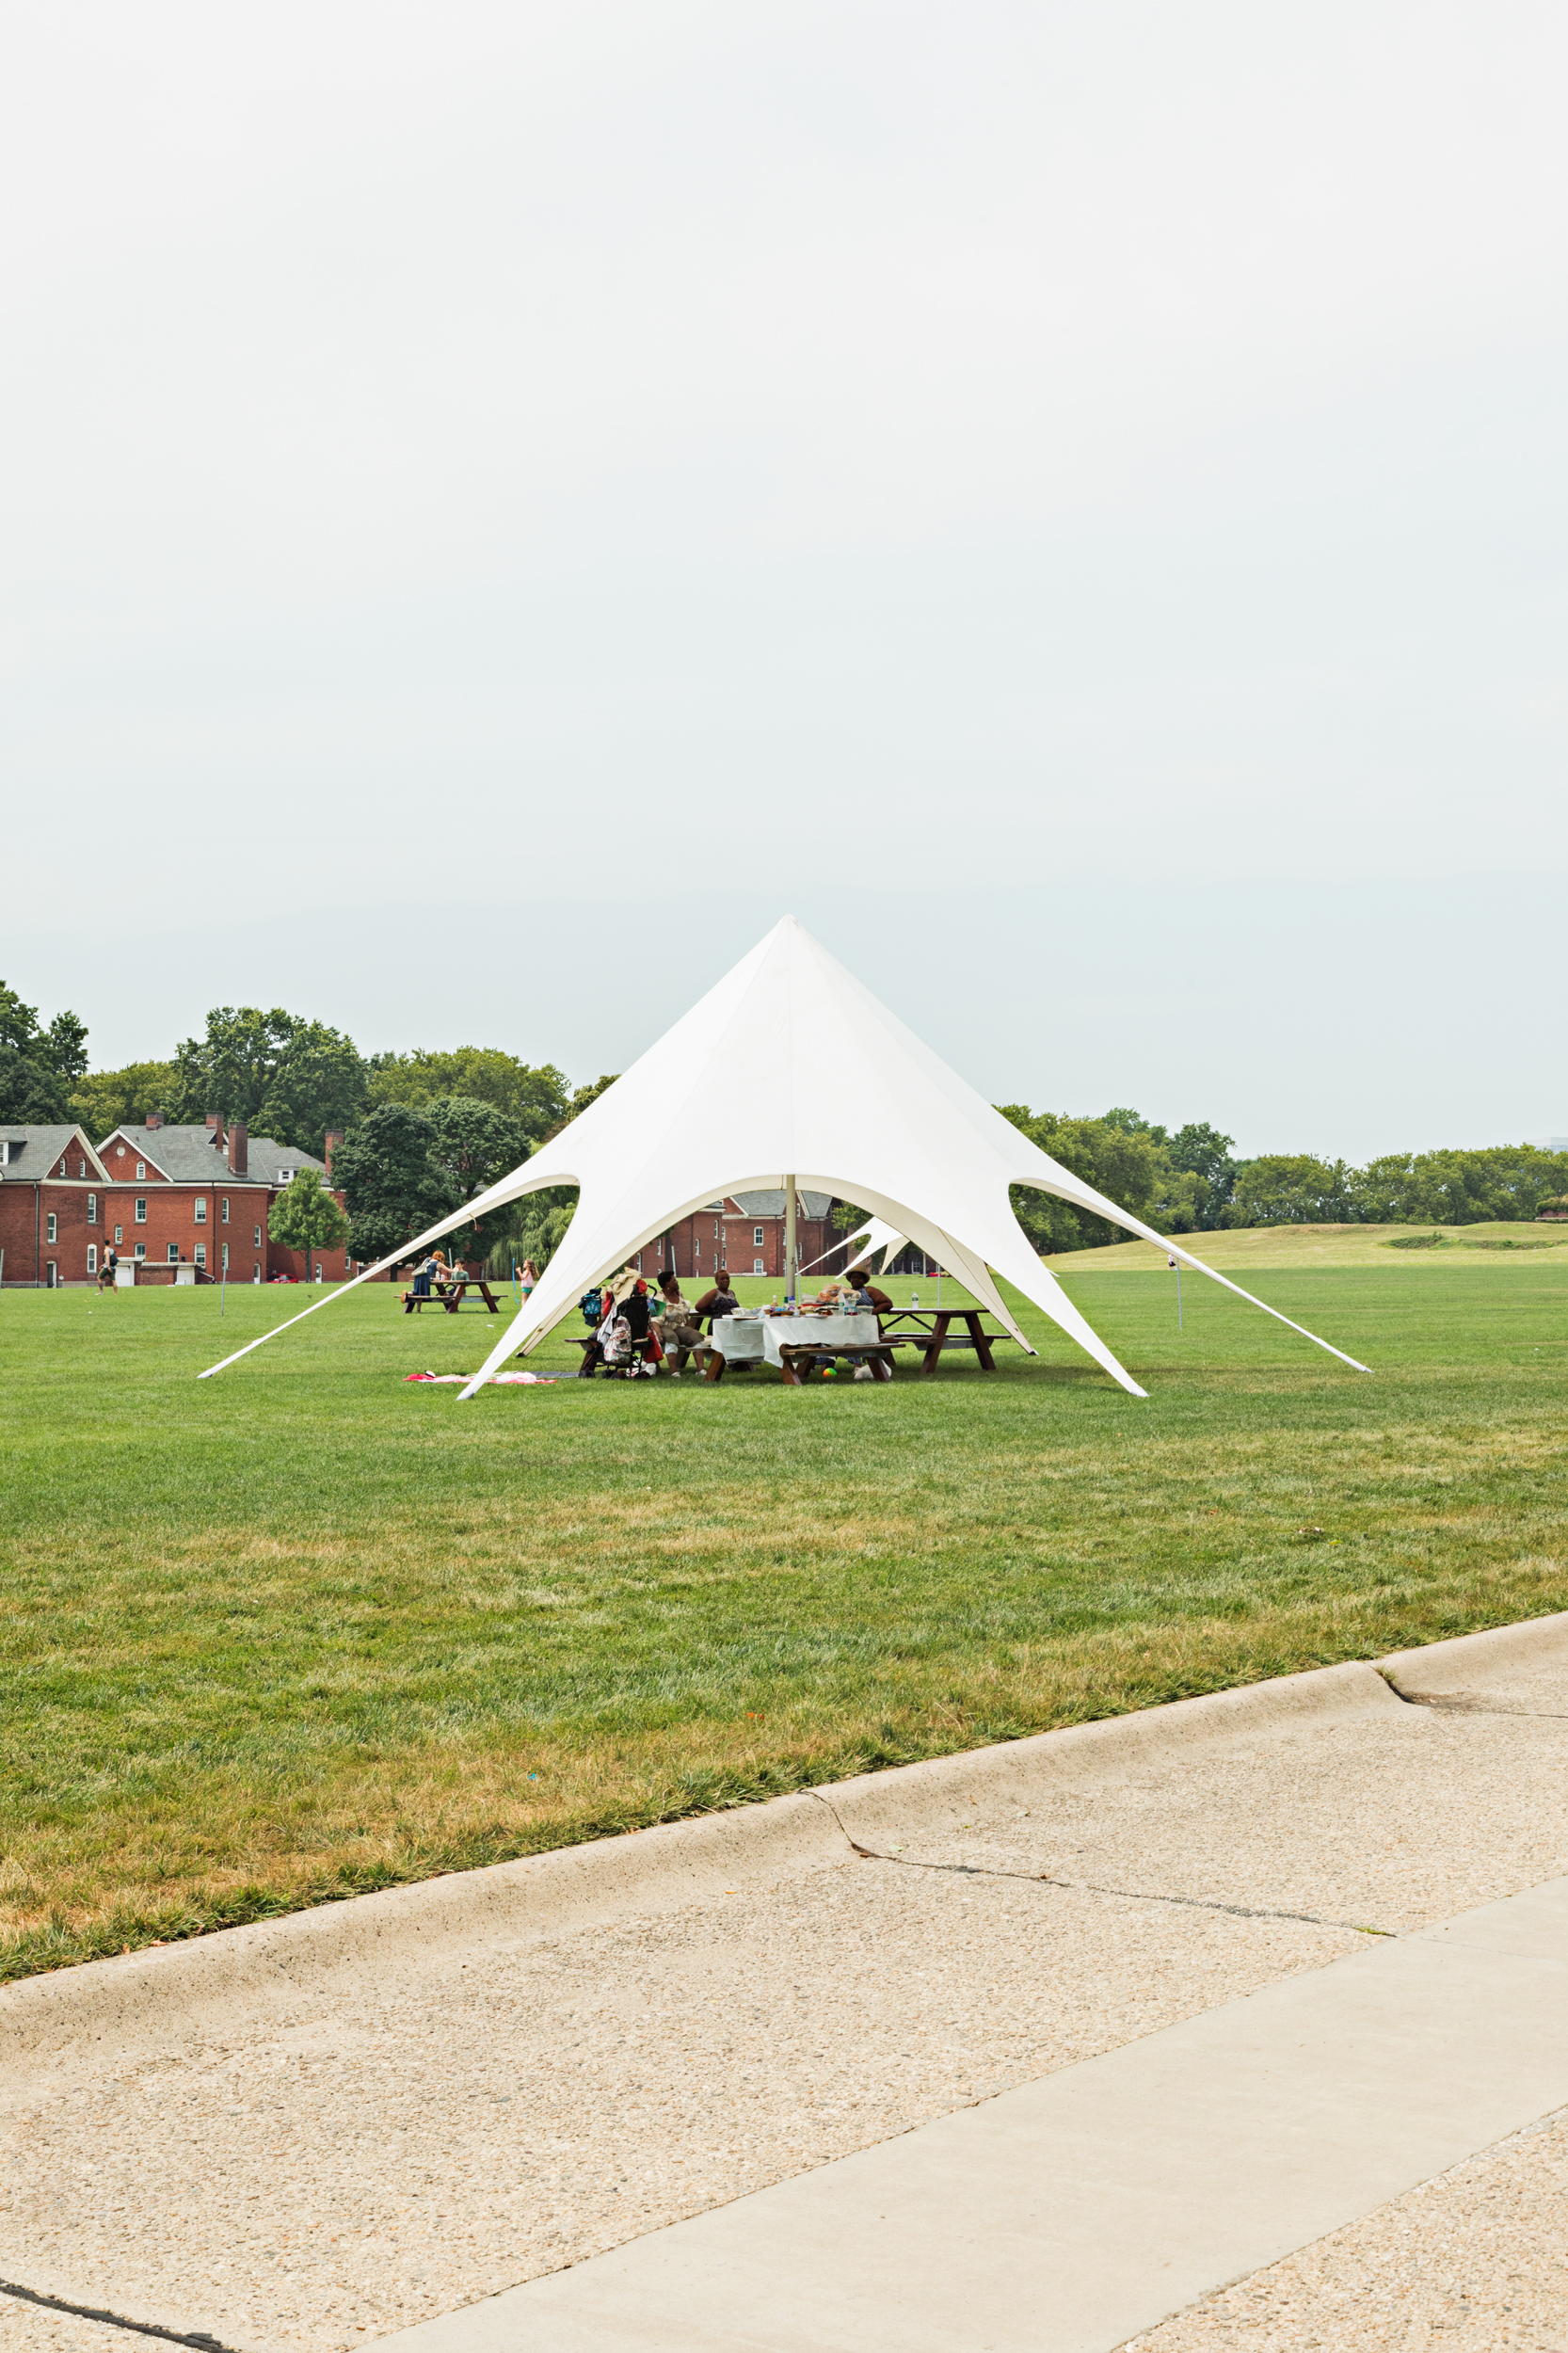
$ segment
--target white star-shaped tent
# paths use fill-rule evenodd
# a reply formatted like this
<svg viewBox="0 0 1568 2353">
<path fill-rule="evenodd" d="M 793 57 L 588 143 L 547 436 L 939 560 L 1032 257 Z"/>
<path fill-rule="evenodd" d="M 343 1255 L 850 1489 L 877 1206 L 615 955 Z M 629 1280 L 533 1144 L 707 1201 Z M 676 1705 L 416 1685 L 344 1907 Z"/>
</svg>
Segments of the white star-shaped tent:
<svg viewBox="0 0 1568 2353">
<path fill-rule="evenodd" d="M 535 1347 L 587 1290 L 680 1220 L 727 1195 L 784 1185 L 833 1194 L 861 1206 L 892 1235 L 912 1240 L 968 1289 L 1031 1354 L 1034 1353 L 997 1287 L 1000 1276 L 1031 1300 L 1134 1397 L 1144 1395 L 1044 1266 L 1013 1214 L 1009 1186 L 1035 1186 L 1160 1246 L 1233 1291 L 1238 1288 L 1052 1160 L 935 1055 L 792 918 L 787 917 L 597 1100 L 512 1174 L 355 1280 L 367 1281 L 456 1229 L 543 1188 L 578 1186 L 576 1215 L 541 1280 L 460 1397 L 471 1398 L 513 1354 Z M 355 1286 L 342 1285 L 308 1315 Z"/>
</svg>

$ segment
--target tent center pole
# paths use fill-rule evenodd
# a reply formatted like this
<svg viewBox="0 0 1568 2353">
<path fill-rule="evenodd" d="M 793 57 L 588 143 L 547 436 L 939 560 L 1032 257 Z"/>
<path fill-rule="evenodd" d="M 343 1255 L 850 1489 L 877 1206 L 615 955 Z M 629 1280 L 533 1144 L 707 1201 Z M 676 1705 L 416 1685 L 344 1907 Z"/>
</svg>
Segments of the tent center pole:
<svg viewBox="0 0 1568 2353">
<path fill-rule="evenodd" d="M 798 1257 L 797 1248 L 795 1176 L 787 1173 L 784 1178 L 785 1203 L 785 1288 L 787 1300 L 795 1300 L 798 1289 Z"/>
</svg>

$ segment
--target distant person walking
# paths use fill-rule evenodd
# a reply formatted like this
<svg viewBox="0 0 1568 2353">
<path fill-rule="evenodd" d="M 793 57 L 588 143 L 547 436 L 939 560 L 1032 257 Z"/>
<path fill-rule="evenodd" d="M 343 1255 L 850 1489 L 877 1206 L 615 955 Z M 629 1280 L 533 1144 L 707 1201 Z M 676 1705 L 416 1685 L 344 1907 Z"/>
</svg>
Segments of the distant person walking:
<svg viewBox="0 0 1568 2353">
<path fill-rule="evenodd" d="M 522 1300 L 526 1303 L 532 1291 L 539 1282 L 539 1271 L 530 1257 L 523 1262 L 519 1278 Z"/>
<path fill-rule="evenodd" d="M 111 1243 L 105 1248 L 99 1278 L 99 1288 L 101 1291 L 105 1288 L 114 1289 L 118 1263 L 118 1253 Z"/>
</svg>

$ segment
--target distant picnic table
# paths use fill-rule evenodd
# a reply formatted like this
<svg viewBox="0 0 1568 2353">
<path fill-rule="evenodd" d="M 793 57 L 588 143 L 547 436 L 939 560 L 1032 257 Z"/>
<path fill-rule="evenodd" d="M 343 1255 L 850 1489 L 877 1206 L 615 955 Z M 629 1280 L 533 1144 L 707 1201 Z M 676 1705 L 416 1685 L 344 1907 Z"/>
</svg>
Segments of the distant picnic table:
<svg viewBox="0 0 1568 2353">
<path fill-rule="evenodd" d="M 401 1294 L 405 1314 L 422 1311 L 424 1305 L 439 1306 L 446 1312 L 456 1313 L 468 1290 L 476 1290 L 487 1311 L 494 1316 L 500 1313 L 500 1305 L 487 1282 L 481 1277 L 462 1276 L 445 1284 L 434 1282 L 428 1293 L 419 1293 L 411 1286 Z"/>
</svg>

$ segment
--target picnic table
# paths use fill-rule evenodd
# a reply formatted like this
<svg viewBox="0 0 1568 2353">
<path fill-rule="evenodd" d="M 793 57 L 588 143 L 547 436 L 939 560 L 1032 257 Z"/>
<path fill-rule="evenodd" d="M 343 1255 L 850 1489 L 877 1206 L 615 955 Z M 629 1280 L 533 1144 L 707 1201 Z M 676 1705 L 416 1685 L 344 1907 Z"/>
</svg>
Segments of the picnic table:
<svg viewBox="0 0 1568 2353">
<path fill-rule="evenodd" d="M 920 1377 L 928 1377 L 936 1370 L 945 1348 L 973 1349 L 982 1369 L 988 1371 L 996 1369 L 991 1342 L 1009 1336 L 984 1330 L 982 1308 L 918 1308 L 884 1310 L 880 1320 L 885 1330 L 896 1324 L 912 1323 L 925 1336 Z M 952 1334 L 950 1328 L 954 1320 L 961 1320 L 967 1327 L 965 1334 Z"/>
<path fill-rule="evenodd" d="M 484 1277 L 464 1277 L 442 1286 L 433 1287 L 429 1293 L 418 1294 L 411 1288 L 401 1294 L 405 1313 L 420 1312 L 426 1304 L 441 1307 L 444 1311 L 456 1313 L 469 1289 L 476 1290 L 487 1311 L 494 1316 L 500 1313 L 500 1305 Z"/>
<path fill-rule="evenodd" d="M 712 1326 L 704 1378 L 713 1384 L 721 1380 L 729 1364 L 769 1363 L 777 1367 L 784 1385 L 801 1385 L 801 1366 L 819 1356 L 865 1358 L 879 1380 L 891 1379 L 891 1353 L 900 1342 L 886 1340 L 878 1331 L 875 1317 L 865 1313 L 849 1316 L 840 1313 L 829 1316 L 722 1317 Z"/>
</svg>

